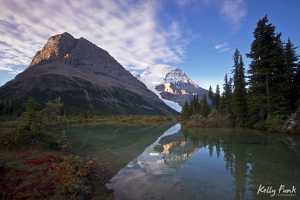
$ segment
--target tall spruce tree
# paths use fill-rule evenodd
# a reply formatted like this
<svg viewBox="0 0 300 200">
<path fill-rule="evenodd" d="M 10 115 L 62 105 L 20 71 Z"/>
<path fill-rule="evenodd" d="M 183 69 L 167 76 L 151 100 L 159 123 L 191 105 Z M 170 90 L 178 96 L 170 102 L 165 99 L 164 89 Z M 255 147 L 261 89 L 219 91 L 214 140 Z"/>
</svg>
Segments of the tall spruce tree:
<svg viewBox="0 0 300 200">
<path fill-rule="evenodd" d="M 214 95 L 211 85 L 209 88 L 208 97 L 208 101 L 210 105 L 211 103 L 211 107 L 215 109 Z"/>
<path fill-rule="evenodd" d="M 268 115 L 274 115 L 276 114 L 288 116 L 291 114 L 292 109 L 290 93 L 292 88 L 292 77 L 290 74 L 290 70 L 288 66 L 285 62 L 284 49 L 282 41 L 278 41 L 278 48 L 276 49 L 276 53 L 274 57 L 273 72 L 271 78 L 271 84 L 270 91 L 271 97 L 270 114 Z"/>
<path fill-rule="evenodd" d="M 199 114 L 200 108 L 199 102 L 199 98 L 197 94 L 196 96 L 194 105 L 195 109 L 193 115 Z"/>
<path fill-rule="evenodd" d="M 220 99 L 222 99 L 220 102 L 222 109 L 223 114 L 230 114 L 232 117 L 232 80 L 231 76 L 228 80 L 228 77 L 226 73 L 224 80 L 223 88 L 223 92 L 222 97 L 224 97 Z"/>
<path fill-rule="evenodd" d="M 245 120 L 246 114 L 246 87 L 245 74 L 244 64 L 242 60 L 242 57 L 237 48 L 233 56 L 234 64 L 232 72 L 233 76 L 234 88 L 232 99 L 232 105 L 233 113 L 235 118 L 242 127 Z"/>
<path fill-rule="evenodd" d="M 230 77 L 228 81 L 225 97 L 226 97 L 226 104 L 228 112 L 228 114 L 230 114 L 231 119 L 233 116 L 232 104 L 233 92 L 233 79 Z"/>
<path fill-rule="evenodd" d="M 254 118 L 264 120 L 271 112 L 271 106 L 275 107 L 278 105 L 271 105 L 271 96 L 275 96 L 271 94 L 272 90 L 272 84 L 273 76 L 275 71 L 279 72 L 282 66 L 282 59 L 280 56 L 282 50 L 281 33 L 275 35 L 275 27 L 271 24 L 267 24 L 269 20 L 268 20 L 266 15 L 263 19 L 258 21 L 257 26 L 253 34 L 254 36 L 254 40 L 251 45 L 251 50 L 247 57 L 252 59 L 251 63 L 249 66 L 248 74 L 250 74 L 249 79 L 249 92 L 247 96 L 247 100 L 249 108 L 249 110 Z M 282 82 L 278 76 L 277 83 Z"/>
<path fill-rule="evenodd" d="M 227 73 L 224 78 L 223 91 L 222 95 L 221 96 L 219 104 L 219 108 L 218 110 L 221 114 L 226 115 L 230 114 L 228 115 L 232 116 L 233 115 L 232 110 L 232 78 L 230 78 L 228 79 Z"/>
<path fill-rule="evenodd" d="M 220 91 L 219 84 L 217 84 L 216 89 L 216 91 L 214 99 L 215 106 L 217 110 L 219 109 L 220 95 Z"/>
<path fill-rule="evenodd" d="M 290 90 L 289 93 L 290 93 L 289 98 L 291 101 L 291 109 L 294 110 L 298 107 L 297 102 L 299 97 L 299 93 L 298 92 L 300 88 L 300 77 L 299 64 L 297 63 L 299 59 L 299 55 L 296 53 L 296 49 L 299 47 L 294 47 L 294 45 L 291 41 L 289 37 L 288 40 L 284 48 L 285 64 L 289 71 L 288 73 L 289 77 Z"/>
<path fill-rule="evenodd" d="M 201 112 L 200 114 L 204 116 L 202 117 L 207 117 L 209 114 L 211 110 L 211 108 L 208 103 L 207 98 L 205 93 L 204 96 L 201 101 Z"/>
<path fill-rule="evenodd" d="M 188 117 L 189 105 L 186 99 L 184 106 L 182 107 L 181 116 L 184 120 L 185 119 Z"/>
<path fill-rule="evenodd" d="M 196 103 L 197 104 L 196 100 L 196 96 L 194 94 L 193 98 L 190 103 L 188 111 L 188 116 L 190 116 L 196 114 L 196 105 L 197 107 Z"/>
<path fill-rule="evenodd" d="M 226 108 L 225 110 L 226 106 L 226 102 L 225 99 L 224 90 L 220 97 L 218 108 L 218 112 L 222 115 L 226 115 L 227 113 L 226 112 Z"/>
</svg>

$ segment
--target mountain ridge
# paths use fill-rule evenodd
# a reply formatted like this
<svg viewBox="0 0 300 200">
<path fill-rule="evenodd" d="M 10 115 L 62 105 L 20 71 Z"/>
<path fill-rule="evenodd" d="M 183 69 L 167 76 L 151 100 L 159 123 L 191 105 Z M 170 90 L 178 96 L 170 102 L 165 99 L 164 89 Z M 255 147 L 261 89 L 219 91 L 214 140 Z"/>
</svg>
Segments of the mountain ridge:
<svg viewBox="0 0 300 200">
<path fill-rule="evenodd" d="M 136 114 L 147 113 L 152 115 L 157 114 L 161 115 L 170 114 L 178 114 L 167 107 L 161 99 L 160 99 L 143 84 L 122 67 L 109 53 L 87 40 L 83 38 L 76 39 L 68 33 L 64 33 L 50 37 L 42 50 L 37 52 L 28 66 L 24 71 L 0 88 L 0 99 L 8 98 L 13 99 L 22 99 L 27 100 L 29 95 L 34 96 L 37 101 L 41 103 L 51 100 L 55 97 L 62 96 L 62 102 L 72 107 L 101 110 L 103 113 L 108 107 L 110 112 L 118 111 L 121 114 Z"/>
</svg>

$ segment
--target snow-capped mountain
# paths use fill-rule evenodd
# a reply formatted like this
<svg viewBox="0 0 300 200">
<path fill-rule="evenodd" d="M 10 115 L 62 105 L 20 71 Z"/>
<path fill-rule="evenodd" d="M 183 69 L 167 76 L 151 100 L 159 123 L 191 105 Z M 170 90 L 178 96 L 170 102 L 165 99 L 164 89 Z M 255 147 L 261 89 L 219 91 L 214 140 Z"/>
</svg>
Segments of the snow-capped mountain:
<svg viewBox="0 0 300 200">
<path fill-rule="evenodd" d="M 173 67 L 168 65 L 158 64 L 156 65 L 148 66 L 146 70 L 140 75 L 136 72 L 131 72 L 135 77 L 146 85 L 148 89 L 152 91 L 160 97 L 167 105 L 176 110 L 180 112 L 184 103 L 186 99 L 188 102 L 192 99 L 194 95 L 198 95 L 200 98 L 209 92 L 208 91 L 200 87 L 189 78 L 182 70 L 177 67 Z"/>
</svg>

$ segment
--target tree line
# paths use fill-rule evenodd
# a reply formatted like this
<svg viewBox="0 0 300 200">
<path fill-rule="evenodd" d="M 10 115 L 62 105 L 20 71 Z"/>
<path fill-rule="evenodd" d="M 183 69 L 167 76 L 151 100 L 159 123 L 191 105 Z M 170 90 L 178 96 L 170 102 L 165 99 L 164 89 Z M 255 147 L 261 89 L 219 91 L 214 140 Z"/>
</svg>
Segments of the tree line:
<svg viewBox="0 0 300 200">
<path fill-rule="evenodd" d="M 282 118 L 286 118 L 297 109 L 300 104 L 300 67 L 299 56 L 296 52 L 296 48 L 289 37 L 285 44 L 281 38 L 282 33 L 276 33 L 274 28 L 277 28 L 268 21 L 267 14 L 264 18 L 258 21 L 257 26 L 253 33 L 254 39 L 251 45 L 251 50 L 246 56 L 252 60 L 247 71 L 247 77 L 245 74 L 245 70 L 242 56 L 237 48 L 233 56 L 234 65 L 232 71 L 232 78 L 225 75 L 222 95 L 218 84 L 216 87 L 216 91 L 214 94 L 211 87 L 209 88 L 208 99 L 205 95 L 199 102 L 198 97 L 194 97 L 190 104 L 186 103 L 183 107 L 181 115 L 184 119 L 195 114 L 201 114 L 206 118 L 208 110 L 213 109 L 217 110 L 219 114 L 226 115 L 237 125 L 243 126 L 246 121 L 253 124 L 259 121 L 263 121 L 273 116 L 279 116 Z M 207 104 L 208 100 L 212 102 L 210 105 Z"/>
<path fill-rule="evenodd" d="M 0 121 L 14 120 L 19 117 L 23 115 L 26 109 L 26 104 L 29 102 L 25 102 L 21 99 L 13 99 L 11 100 L 7 98 L 5 100 L 0 102 Z M 98 110 L 89 110 L 83 109 L 79 110 L 78 108 L 62 106 L 61 105 L 57 111 L 56 111 L 59 116 L 65 116 L 66 118 L 70 118 L 78 116 L 81 116 L 86 119 L 95 116 L 107 117 L 108 116 L 115 116 L 119 115 L 119 114 L 116 108 L 114 110 L 108 111 L 107 107 L 103 112 L 102 112 Z M 51 113 L 53 111 L 51 110 L 47 110 L 47 108 L 52 102 L 58 104 L 57 100 L 61 100 L 60 96 L 59 98 L 54 100 L 47 103 L 43 103 L 41 104 L 37 103 L 36 108 L 37 112 L 42 110 L 46 111 L 48 111 L 43 114 L 47 115 L 47 113 Z M 35 102 L 31 96 L 28 101 L 29 101 L 33 100 Z M 58 103 L 61 104 L 61 102 Z"/>
</svg>

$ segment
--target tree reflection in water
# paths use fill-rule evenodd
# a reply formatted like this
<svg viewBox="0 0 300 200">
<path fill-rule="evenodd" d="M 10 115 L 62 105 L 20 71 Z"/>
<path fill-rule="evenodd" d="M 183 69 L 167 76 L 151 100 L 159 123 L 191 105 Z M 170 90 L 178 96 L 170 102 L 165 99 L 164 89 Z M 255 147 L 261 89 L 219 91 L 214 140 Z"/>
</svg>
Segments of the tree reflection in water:
<svg viewBox="0 0 300 200">
<path fill-rule="evenodd" d="M 77 155 L 100 158 L 117 166 L 113 171 L 111 183 L 107 185 L 110 189 L 115 189 L 117 198 L 124 199 L 231 199 L 270 199 L 270 194 L 257 193 L 260 184 L 266 188 L 270 186 L 278 191 L 281 184 L 290 189 L 294 186 L 297 190 L 297 196 L 288 199 L 300 199 L 300 156 L 290 149 L 283 141 L 280 134 L 272 133 L 263 133 L 258 131 L 238 129 L 181 129 L 180 124 L 164 124 L 159 126 L 143 125 L 136 126 L 105 124 L 100 125 L 72 127 L 67 132 L 68 138 L 73 143 L 72 150 Z"/>
<path fill-rule="evenodd" d="M 252 198 L 259 199 L 263 199 L 270 196 L 266 194 L 256 195 L 260 184 L 266 187 L 271 186 L 278 191 L 281 185 L 286 185 L 286 188 L 292 188 L 294 185 L 298 190 L 298 199 L 300 194 L 300 176 L 299 172 L 300 166 L 300 156 L 291 151 L 283 142 L 280 134 L 274 133 L 267 133 L 243 130 L 221 130 L 223 131 L 207 129 L 184 129 L 182 131 L 186 138 L 190 138 L 194 144 L 201 142 L 205 148 L 208 147 L 210 156 L 211 158 L 215 149 L 218 159 L 220 156 L 220 152 L 224 152 L 224 158 L 226 171 L 230 173 L 234 178 L 233 185 L 236 191 L 235 199 L 245 199 L 245 191 L 249 188 L 252 193 Z"/>
<path fill-rule="evenodd" d="M 163 135 L 155 142 L 144 150 L 144 152 L 133 160 L 112 179 L 108 187 L 116 190 L 116 196 L 122 199 L 135 199 L 144 198 L 144 195 L 149 195 L 156 199 L 163 199 L 167 196 L 170 199 L 256 199 L 266 199 L 271 198 L 269 194 L 257 193 L 259 186 L 262 185 L 266 187 L 271 186 L 278 191 L 280 185 L 284 185 L 288 188 L 296 187 L 299 195 L 290 199 L 300 197 L 300 183 L 299 178 L 300 160 L 298 155 L 293 153 L 282 140 L 279 134 L 275 134 L 263 133 L 258 131 L 238 129 L 178 129 L 173 134 Z"/>
</svg>

